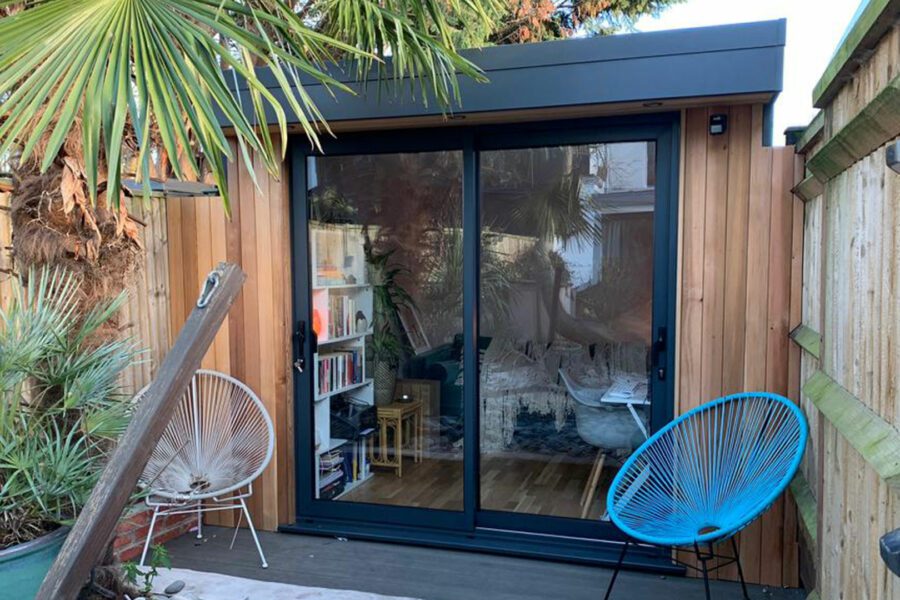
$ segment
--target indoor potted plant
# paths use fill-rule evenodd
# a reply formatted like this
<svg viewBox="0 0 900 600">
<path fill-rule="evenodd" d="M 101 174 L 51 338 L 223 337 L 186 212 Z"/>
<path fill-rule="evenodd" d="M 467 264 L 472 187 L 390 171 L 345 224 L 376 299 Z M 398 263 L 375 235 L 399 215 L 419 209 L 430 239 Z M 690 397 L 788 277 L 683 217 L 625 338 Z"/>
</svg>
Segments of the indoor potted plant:
<svg viewBox="0 0 900 600">
<path fill-rule="evenodd" d="M 407 346 L 401 331 L 399 312 L 401 307 L 415 307 L 414 300 L 398 280 L 400 276 L 408 272 L 406 268 L 393 261 L 394 249 L 379 252 L 372 247 L 372 242 L 368 238 L 364 247 L 369 274 L 369 279 L 373 287 L 373 340 L 370 346 L 374 365 L 374 386 L 375 404 L 381 405 L 390 403 L 397 377 L 397 370 Z"/>
<path fill-rule="evenodd" d="M 80 315 L 81 292 L 78 279 L 68 272 L 42 270 L 21 279 L 12 300 L 0 310 L 0 577 L 7 597 L 32 599 L 63 542 L 68 528 L 88 498 L 112 446 L 127 424 L 131 403 L 119 392 L 120 373 L 136 357 L 131 341 L 120 340 L 109 323 L 126 299 L 125 293 Z"/>
</svg>

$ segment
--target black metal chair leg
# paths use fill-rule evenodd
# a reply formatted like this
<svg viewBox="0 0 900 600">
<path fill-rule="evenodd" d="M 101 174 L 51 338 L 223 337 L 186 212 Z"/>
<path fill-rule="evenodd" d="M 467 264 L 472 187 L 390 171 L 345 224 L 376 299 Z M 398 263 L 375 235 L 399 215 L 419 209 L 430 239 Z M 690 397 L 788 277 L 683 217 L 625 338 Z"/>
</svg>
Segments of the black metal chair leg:
<svg viewBox="0 0 900 600">
<path fill-rule="evenodd" d="M 731 541 L 740 581 L 742 588 L 743 596 L 744 600 L 750 600 L 741 566 L 739 554 L 737 545 L 734 537 L 732 537 Z"/>
<path fill-rule="evenodd" d="M 711 596 L 707 563 L 710 557 L 704 557 L 700 550 L 699 546 L 695 543 L 695 552 L 698 559 L 702 566 L 702 570 L 705 590 L 706 600 L 711 600 Z"/>
<path fill-rule="evenodd" d="M 609 600 L 614 585 L 619 572 L 623 564 L 630 543 L 627 539 L 624 544 L 621 552 L 614 572 L 607 589 L 604 600 Z"/>
</svg>

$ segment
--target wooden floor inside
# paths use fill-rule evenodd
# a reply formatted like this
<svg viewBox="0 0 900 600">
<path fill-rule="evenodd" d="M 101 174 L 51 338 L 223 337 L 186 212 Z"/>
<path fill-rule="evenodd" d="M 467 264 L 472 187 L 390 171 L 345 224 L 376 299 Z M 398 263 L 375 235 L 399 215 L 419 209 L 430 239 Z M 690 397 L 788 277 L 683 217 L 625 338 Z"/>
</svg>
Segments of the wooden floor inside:
<svg viewBox="0 0 900 600">
<path fill-rule="evenodd" d="M 578 518 L 582 515 L 581 499 L 594 463 L 562 456 L 525 458 L 513 454 L 496 454 L 481 456 L 481 507 L 485 509 L 521 513 Z M 402 479 L 393 470 L 377 469 L 370 479 L 340 497 L 339 501 L 370 503 L 459 511 L 463 510 L 463 460 L 427 458 L 416 464 L 411 458 L 405 458 Z M 587 518 L 599 518 L 604 514 L 606 493 L 616 471 L 615 467 L 606 467 L 602 471 Z"/>
</svg>

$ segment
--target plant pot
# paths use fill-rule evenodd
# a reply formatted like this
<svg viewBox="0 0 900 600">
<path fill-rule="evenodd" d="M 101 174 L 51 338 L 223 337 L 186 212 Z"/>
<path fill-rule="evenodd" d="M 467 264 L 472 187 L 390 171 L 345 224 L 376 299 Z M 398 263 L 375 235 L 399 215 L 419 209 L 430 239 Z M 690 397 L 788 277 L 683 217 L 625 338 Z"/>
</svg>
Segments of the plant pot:
<svg viewBox="0 0 900 600">
<path fill-rule="evenodd" d="M 392 366 L 386 361 L 376 361 L 373 377 L 374 381 L 374 396 L 376 406 L 381 406 L 389 404 L 393 401 L 393 395 L 397 377 L 396 368 Z"/>
<path fill-rule="evenodd" d="M 70 530 L 70 527 L 60 527 L 52 532 L 31 541 L 0 550 L 0 596 L 0 600 L 33 600 L 43 580 L 57 556 Z"/>
</svg>

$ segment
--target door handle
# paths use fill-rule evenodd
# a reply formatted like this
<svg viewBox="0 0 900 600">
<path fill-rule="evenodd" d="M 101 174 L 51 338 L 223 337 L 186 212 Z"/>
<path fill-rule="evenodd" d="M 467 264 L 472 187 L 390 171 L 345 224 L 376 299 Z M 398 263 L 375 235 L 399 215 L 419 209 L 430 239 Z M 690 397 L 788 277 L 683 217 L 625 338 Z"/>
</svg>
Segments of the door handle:
<svg viewBox="0 0 900 600">
<path fill-rule="evenodd" d="M 300 319 L 297 323 L 294 335 L 297 345 L 297 351 L 296 358 L 293 365 L 299 373 L 303 373 L 305 368 L 305 354 L 306 332 L 306 322 Z"/>
<path fill-rule="evenodd" d="M 666 369 L 660 362 L 660 355 L 666 351 L 667 345 L 667 331 L 665 327 L 658 327 L 655 339 L 651 346 L 651 366 L 657 368 L 657 376 L 659 380 L 664 380 L 666 376 Z"/>
</svg>

